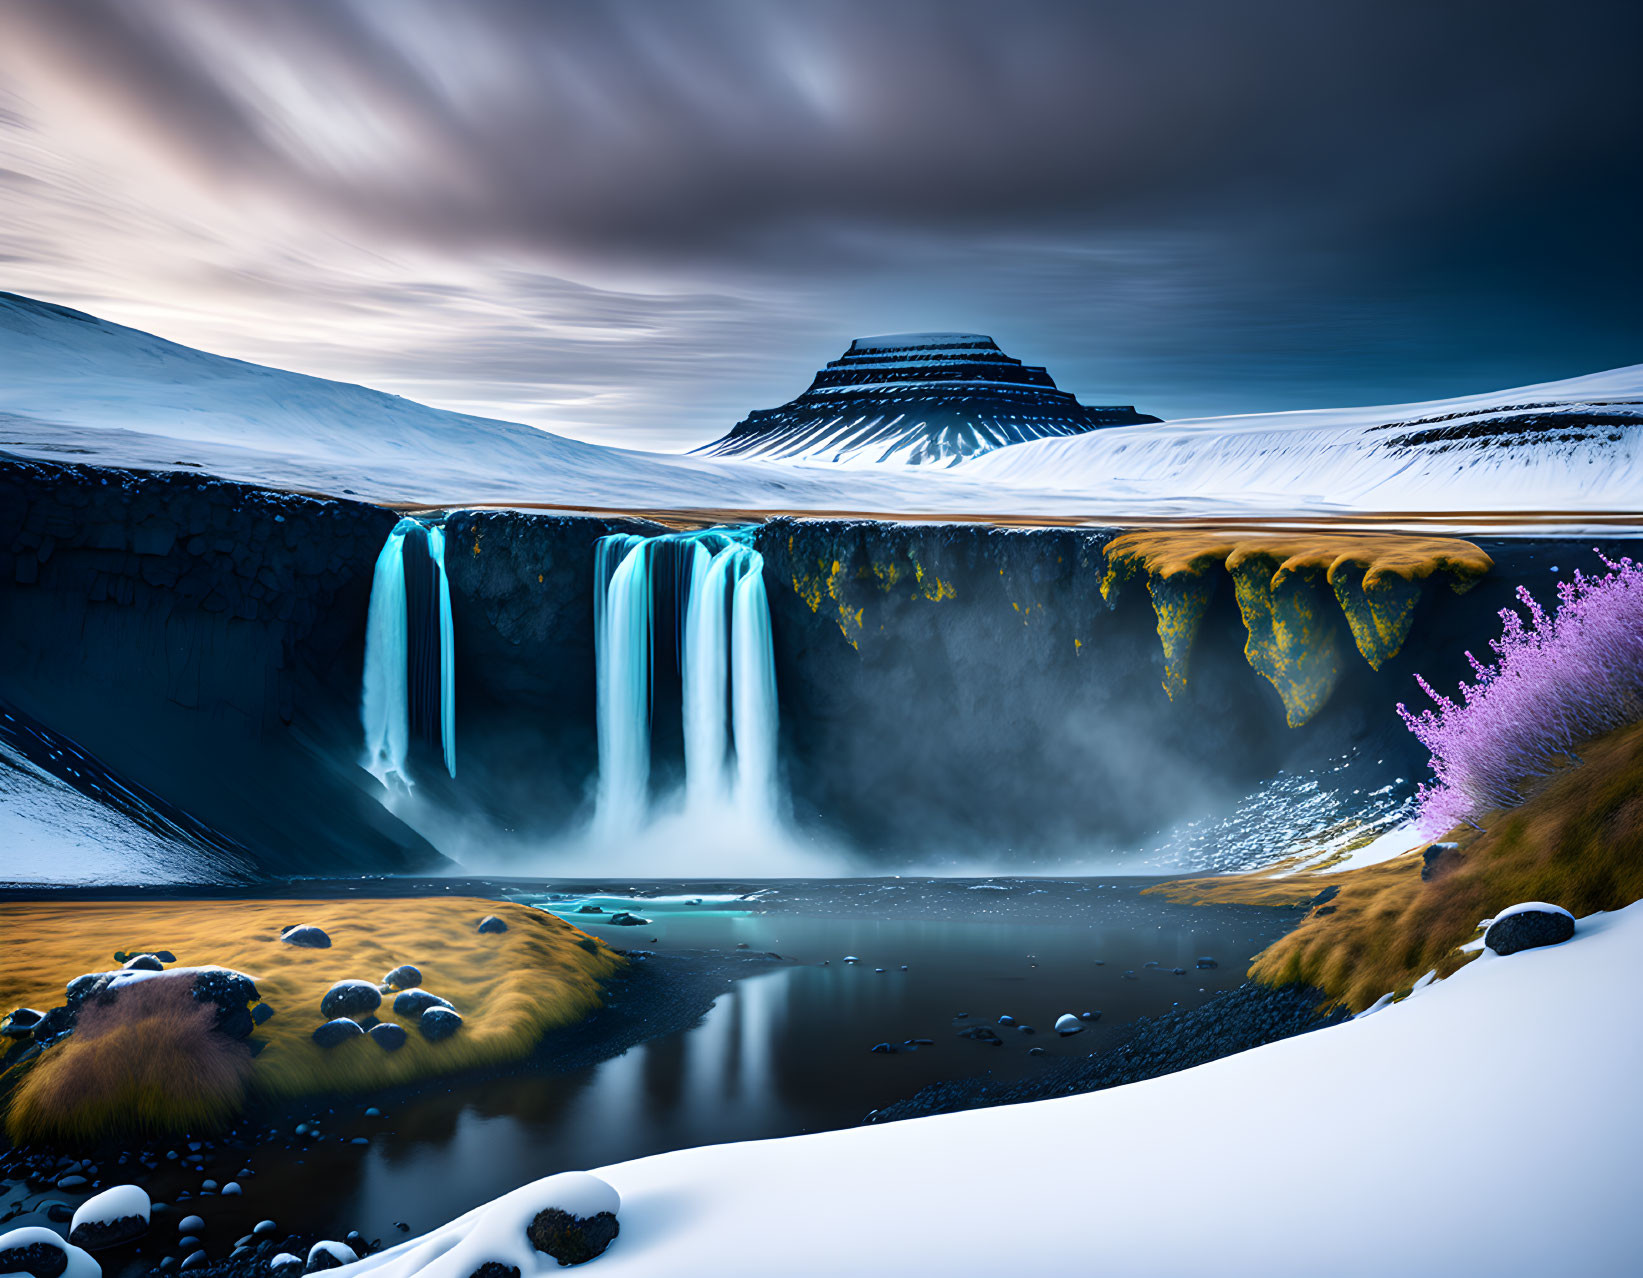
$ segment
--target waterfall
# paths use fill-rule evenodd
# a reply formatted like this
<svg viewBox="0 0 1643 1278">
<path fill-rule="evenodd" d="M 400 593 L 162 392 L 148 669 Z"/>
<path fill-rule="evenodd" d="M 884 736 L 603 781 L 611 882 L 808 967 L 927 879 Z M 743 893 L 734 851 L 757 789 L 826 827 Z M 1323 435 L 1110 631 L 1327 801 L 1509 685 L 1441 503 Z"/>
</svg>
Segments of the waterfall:
<svg viewBox="0 0 1643 1278">
<path fill-rule="evenodd" d="M 595 623 L 600 771 L 595 828 L 602 833 L 630 832 L 643 825 L 648 810 L 654 645 L 654 578 L 660 546 L 678 547 L 684 599 L 678 646 L 682 693 L 686 807 L 699 813 L 731 807 L 753 821 L 770 823 L 777 812 L 777 709 L 773 646 L 761 555 L 750 545 L 747 531 L 713 530 L 649 538 L 621 535 L 601 538 L 596 548 Z"/>
<path fill-rule="evenodd" d="M 449 581 L 445 563 L 445 531 L 443 527 L 434 527 L 427 530 L 428 549 L 439 580 L 438 627 L 440 658 L 439 683 L 439 713 L 442 753 L 448 774 L 454 780 L 456 773 L 455 746 L 455 687 L 454 630 Z"/>
<path fill-rule="evenodd" d="M 629 833 L 641 824 L 646 809 L 650 760 L 650 693 L 652 649 L 651 546 L 647 538 L 619 535 L 601 538 L 596 545 L 595 600 L 596 693 L 599 764 L 596 827 L 603 835 Z"/>
<path fill-rule="evenodd" d="M 729 742 L 725 712 L 730 674 L 725 663 L 729 556 L 715 555 L 700 541 L 693 548 L 681 661 L 687 802 L 694 809 L 721 802 L 726 796 L 725 772 Z"/>
<path fill-rule="evenodd" d="M 361 706 L 364 746 L 362 765 L 386 786 L 412 787 L 407 765 L 414 721 L 429 735 L 437 724 L 438 742 L 448 774 L 455 776 L 454 634 L 449 584 L 444 561 L 445 538 L 443 528 L 426 528 L 415 520 L 403 517 L 390 533 L 376 561 L 367 619 Z M 428 651 L 437 645 L 437 677 L 429 670 Z M 428 576 L 407 577 L 407 557 Z M 413 627 L 413 597 L 418 603 Z"/>
<path fill-rule="evenodd" d="M 737 760 L 736 805 L 748 818 L 765 824 L 774 821 L 776 810 L 778 711 L 771 624 L 764 582 L 762 556 L 749 548 L 737 548 L 741 559 L 733 596 L 731 657 L 733 698 L 733 727 Z"/>
</svg>

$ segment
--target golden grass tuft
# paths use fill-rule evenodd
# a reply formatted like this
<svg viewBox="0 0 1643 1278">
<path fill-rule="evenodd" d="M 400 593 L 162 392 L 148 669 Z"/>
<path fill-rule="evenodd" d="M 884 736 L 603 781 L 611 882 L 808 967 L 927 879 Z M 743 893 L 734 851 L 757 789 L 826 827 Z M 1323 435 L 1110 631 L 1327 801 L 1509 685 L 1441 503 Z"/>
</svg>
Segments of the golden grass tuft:
<svg viewBox="0 0 1643 1278">
<path fill-rule="evenodd" d="M 241 1108 L 252 1069 L 252 1054 L 248 1045 L 212 1031 L 217 1008 L 192 998 L 191 979 L 158 977 L 134 984 L 106 1002 L 92 999 L 82 1008 L 74 1034 L 48 1052 L 22 1079 L 7 1108 L 7 1132 L 16 1141 L 83 1139 L 118 1130 L 144 1132 L 202 1129 L 220 1125 Z M 188 1080 L 187 1088 L 178 1088 L 177 1080 Z"/>
<path fill-rule="evenodd" d="M 251 975 L 275 1015 L 255 1030 L 252 1041 L 265 1044 L 249 1069 L 250 1092 L 275 1097 L 388 1086 L 520 1059 L 551 1029 L 581 1021 L 601 1004 L 600 985 L 626 962 L 615 951 L 542 910 L 484 899 L 440 897 L 330 900 L 19 903 L 0 906 L 0 1008 L 60 1006 L 67 981 L 85 972 L 111 969 L 114 951 L 172 950 L 181 966 L 222 965 Z M 413 963 L 423 972 L 423 987 L 452 1001 L 465 1020 L 454 1037 L 430 1044 L 410 1021 L 394 1016 L 389 995 L 376 1014 L 409 1030 L 405 1047 L 391 1054 L 363 1037 L 327 1051 L 312 1042 L 322 996 L 338 979 L 355 978 L 375 982 L 400 963 Z M 79 1031 L 39 1056 L 13 1094 L 12 1115 L 26 1086 L 66 1102 L 73 1096 L 52 1083 L 82 1038 Z M 279 941 L 282 928 L 298 922 L 322 927 L 333 940 L 330 949 L 301 949 Z M 494 912 L 510 929 L 497 935 L 476 933 L 477 920 Z"/>
<path fill-rule="evenodd" d="M 1479 922 L 1522 900 L 1543 900 L 1562 906 L 1577 916 L 1622 908 L 1643 898 L 1643 726 L 1642 722 L 1600 738 L 1583 751 L 1584 764 L 1551 777 L 1523 805 L 1491 816 L 1484 831 L 1453 832 L 1461 852 L 1429 882 L 1421 880 L 1419 851 L 1357 870 L 1276 878 L 1261 874 L 1180 880 L 1147 888 L 1181 904 L 1226 903 L 1301 906 L 1331 885 L 1338 889 L 1327 913 L 1310 912 L 1297 928 L 1255 957 L 1250 977 L 1272 985 L 1303 983 L 1321 988 L 1333 1003 L 1360 1011 L 1388 992 L 1403 995 L 1429 970 L 1447 977 L 1471 958 L 1457 949 L 1476 937 Z"/>
</svg>

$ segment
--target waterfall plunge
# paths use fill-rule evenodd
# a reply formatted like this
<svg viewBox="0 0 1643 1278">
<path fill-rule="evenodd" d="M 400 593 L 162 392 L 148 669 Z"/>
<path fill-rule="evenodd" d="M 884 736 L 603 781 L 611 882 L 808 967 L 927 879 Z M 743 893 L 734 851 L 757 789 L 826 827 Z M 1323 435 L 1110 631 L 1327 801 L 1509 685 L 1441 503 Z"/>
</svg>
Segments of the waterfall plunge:
<svg viewBox="0 0 1643 1278">
<path fill-rule="evenodd" d="M 729 807 L 751 824 L 770 825 L 777 811 L 777 708 L 773 650 L 761 555 L 736 534 L 714 531 L 654 538 L 613 536 L 600 539 L 596 550 L 595 611 L 600 770 L 595 830 L 599 834 L 630 833 L 644 825 L 648 815 L 656 549 L 671 542 L 682 550 L 681 565 L 688 579 L 679 644 L 687 810 L 703 814 Z"/>
<path fill-rule="evenodd" d="M 407 539 L 417 538 L 430 566 L 432 580 L 427 583 L 431 616 L 416 618 L 419 625 L 437 633 L 438 665 L 437 714 L 430 704 L 422 717 L 439 724 L 439 744 L 448 774 L 455 777 L 454 633 L 448 575 L 444 564 L 445 538 L 443 528 L 428 528 L 406 517 L 393 528 L 376 560 L 367 621 L 361 712 L 365 743 L 362 765 L 387 787 L 397 784 L 409 792 L 412 785 L 406 763 L 410 745 L 413 700 L 411 608 L 406 572 Z M 424 700 L 429 700 L 418 681 L 414 691 Z"/>
</svg>

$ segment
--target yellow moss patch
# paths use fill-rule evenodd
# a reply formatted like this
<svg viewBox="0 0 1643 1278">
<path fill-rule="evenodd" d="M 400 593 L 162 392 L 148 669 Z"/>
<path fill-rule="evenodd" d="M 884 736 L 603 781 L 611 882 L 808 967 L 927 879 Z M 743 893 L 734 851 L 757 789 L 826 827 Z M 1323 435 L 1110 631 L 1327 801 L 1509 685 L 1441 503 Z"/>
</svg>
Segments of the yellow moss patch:
<svg viewBox="0 0 1643 1278">
<path fill-rule="evenodd" d="M 1101 592 L 1110 603 L 1124 581 L 1143 574 L 1151 593 L 1166 661 L 1165 688 L 1172 698 L 1185 687 L 1191 647 L 1210 599 L 1218 565 L 1232 576 L 1249 639 L 1245 657 L 1278 689 L 1291 727 L 1307 722 L 1327 700 L 1341 674 L 1342 656 L 1338 620 L 1328 606 L 1324 586 L 1330 586 L 1360 654 L 1377 670 L 1401 649 L 1411 626 L 1422 583 L 1435 573 L 1445 575 L 1457 593 L 1466 590 L 1493 566 L 1488 555 L 1472 543 L 1452 538 L 1390 534 L 1310 533 L 1306 534 L 1230 533 L 1196 528 L 1124 533 L 1108 543 Z"/>
<path fill-rule="evenodd" d="M 252 1035 L 266 1045 L 251 1065 L 249 1085 L 255 1093 L 277 1096 L 381 1087 L 523 1058 L 548 1030 L 580 1021 L 601 1005 L 600 984 L 626 962 L 615 951 L 548 913 L 520 905 L 480 899 L 442 897 L 328 900 L 28 903 L 0 905 L 0 1008 L 60 1006 L 67 982 L 82 973 L 115 968 L 114 952 L 169 949 L 182 966 L 222 966 L 250 974 L 275 1014 Z M 419 967 L 425 988 L 449 1000 L 465 1018 L 458 1034 L 435 1044 L 422 1039 L 412 1022 L 394 1016 L 389 995 L 376 1015 L 410 1030 L 405 1046 L 393 1054 L 362 1038 L 328 1050 L 314 1045 L 309 1035 L 323 1021 L 318 1004 L 333 982 L 351 978 L 376 982 L 402 962 Z M 331 949 L 304 949 L 279 941 L 282 928 L 299 923 L 316 925 L 331 935 Z M 29 1066 L 33 1075 L 51 1075 L 80 1037 L 78 1031 Z M 510 925 L 504 934 L 479 934 L 474 925 L 493 912 Z"/>
<path fill-rule="evenodd" d="M 1291 728 L 1307 723 L 1327 701 L 1341 677 L 1343 663 L 1340 642 L 1340 622 L 1310 573 L 1283 574 L 1274 556 L 1256 552 L 1240 556 L 1235 568 L 1229 555 L 1228 564 L 1234 580 L 1235 593 L 1248 636 L 1244 652 L 1251 667 L 1269 680 L 1282 699 Z"/>
<path fill-rule="evenodd" d="M 1419 852 L 1353 871 L 1275 878 L 1262 874 L 1175 881 L 1149 889 L 1180 903 L 1304 904 L 1331 885 L 1339 890 L 1322 913 L 1313 910 L 1296 929 L 1257 956 L 1249 975 L 1268 984 L 1307 983 L 1323 989 L 1332 1001 L 1360 1011 L 1388 992 L 1405 993 L 1428 970 L 1446 977 L 1470 959 L 1457 948 L 1475 938 L 1479 921 L 1519 902 L 1544 899 L 1577 915 L 1619 909 L 1643 898 L 1643 723 L 1602 737 L 1581 753 L 1585 764 L 1554 775 L 1525 804 L 1487 819 L 1486 832 L 1456 831 L 1449 836 L 1461 848 L 1431 881 L 1422 881 Z"/>
</svg>

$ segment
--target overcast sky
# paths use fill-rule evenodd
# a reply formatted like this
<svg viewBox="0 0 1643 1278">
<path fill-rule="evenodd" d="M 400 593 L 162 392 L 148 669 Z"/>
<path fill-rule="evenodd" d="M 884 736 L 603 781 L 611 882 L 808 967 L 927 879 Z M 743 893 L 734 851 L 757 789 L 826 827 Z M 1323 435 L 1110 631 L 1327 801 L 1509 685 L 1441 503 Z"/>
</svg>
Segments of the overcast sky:
<svg viewBox="0 0 1643 1278">
<path fill-rule="evenodd" d="M 856 335 L 924 328 L 985 331 L 1089 403 L 1131 403 L 1165 417 L 1417 399 L 1514 385 L 1643 361 L 1643 4 L 1230 1 L 1042 4 L 955 0 L 663 0 L 260 3 L 219 0 L 0 0 L 0 287 L 77 306 L 185 343 L 608 442 L 681 449 L 720 434 L 748 410 L 788 400 Z"/>
</svg>

